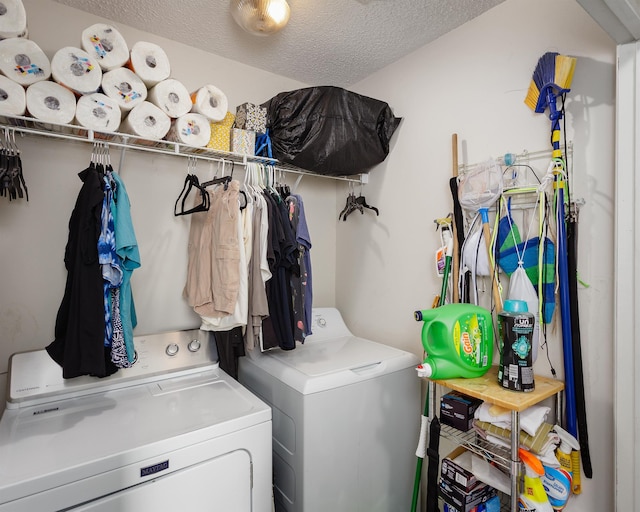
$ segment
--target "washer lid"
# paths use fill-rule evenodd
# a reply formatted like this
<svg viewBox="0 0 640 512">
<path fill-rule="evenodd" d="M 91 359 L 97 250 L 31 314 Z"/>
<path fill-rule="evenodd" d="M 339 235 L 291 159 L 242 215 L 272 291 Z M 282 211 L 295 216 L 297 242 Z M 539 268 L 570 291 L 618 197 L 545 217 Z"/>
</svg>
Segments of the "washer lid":
<svg viewBox="0 0 640 512">
<path fill-rule="evenodd" d="M 170 378 L 160 381 L 21 408 L 5 410 L 0 422 L 0 504 L 85 478 L 247 428 L 272 419 L 269 407 L 221 370 L 214 367 L 198 373 Z M 130 484 L 122 482 L 123 488 Z"/>
<path fill-rule="evenodd" d="M 250 362 L 260 367 L 265 371 L 303 394 L 308 394 L 327 390 L 363 381 L 408 368 L 414 368 L 419 362 L 415 355 L 390 346 L 353 336 L 343 336 L 343 337 L 321 341 L 307 342 L 290 351 L 274 350 L 252 357 Z M 247 364 L 246 371 L 252 371 Z"/>
</svg>

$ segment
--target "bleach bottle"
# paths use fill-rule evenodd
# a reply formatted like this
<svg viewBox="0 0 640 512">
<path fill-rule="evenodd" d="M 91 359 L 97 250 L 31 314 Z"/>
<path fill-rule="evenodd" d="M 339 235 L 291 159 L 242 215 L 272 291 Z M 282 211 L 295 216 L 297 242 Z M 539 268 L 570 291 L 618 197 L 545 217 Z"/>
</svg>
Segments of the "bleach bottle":
<svg viewBox="0 0 640 512">
<path fill-rule="evenodd" d="M 427 356 L 418 369 L 418 376 L 436 379 L 461 378 L 471 378 L 483 376 L 491 366 L 493 355 L 493 327 L 491 313 L 484 308 L 472 304 L 452 303 L 432 309 L 415 311 L 414 316 L 417 321 L 423 321 L 422 336 L 422 343 Z"/>
</svg>

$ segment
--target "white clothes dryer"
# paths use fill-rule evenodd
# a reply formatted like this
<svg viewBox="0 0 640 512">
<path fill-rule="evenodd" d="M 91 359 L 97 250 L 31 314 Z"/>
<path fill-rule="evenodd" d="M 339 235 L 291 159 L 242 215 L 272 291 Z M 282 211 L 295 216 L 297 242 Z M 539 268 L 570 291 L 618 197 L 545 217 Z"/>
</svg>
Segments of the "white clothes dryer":
<svg viewBox="0 0 640 512">
<path fill-rule="evenodd" d="M 419 361 L 415 355 L 389 346 L 353 336 L 336 308 L 318 308 L 313 310 L 313 334 L 306 338 L 305 343 L 290 351 L 276 349 L 239 358 L 239 380 L 272 407 L 273 423 L 274 498 L 276 512 L 325 512 L 329 511 L 368 512 L 395 512 L 410 509 L 416 463 L 415 454 L 420 424 L 420 380 L 414 371 Z"/>
<path fill-rule="evenodd" d="M 214 339 L 209 332 L 193 330 L 138 337 L 134 338 L 138 359 L 134 366 L 103 379 L 85 377 L 63 380 L 61 368 L 42 350 L 17 354 L 11 357 L 7 405 L 0 422 L 0 512 L 21 512 L 76 511 L 81 512 L 145 511 L 164 512 L 187 511 L 272 512 L 271 410 L 266 404 L 217 367 Z"/>
</svg>

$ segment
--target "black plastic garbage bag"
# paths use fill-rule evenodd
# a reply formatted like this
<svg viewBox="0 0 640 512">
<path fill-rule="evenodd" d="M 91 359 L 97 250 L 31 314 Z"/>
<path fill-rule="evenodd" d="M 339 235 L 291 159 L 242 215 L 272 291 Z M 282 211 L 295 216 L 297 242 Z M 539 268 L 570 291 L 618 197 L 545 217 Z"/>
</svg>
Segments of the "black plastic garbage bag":
<svg viewBox="0 0 640 512">
<path fill-rule="evenodd" d="M 272 147 L 273 158 L 319 174 L 339 176 L 363 173 L 384 160 L 389 152 L 389 141 L 402 119 L 394 116 L 387 103 L 332 86 L 318 86 L 280 93 L 262 105 L 267 108 L 267 125 Z"/>
</svg>

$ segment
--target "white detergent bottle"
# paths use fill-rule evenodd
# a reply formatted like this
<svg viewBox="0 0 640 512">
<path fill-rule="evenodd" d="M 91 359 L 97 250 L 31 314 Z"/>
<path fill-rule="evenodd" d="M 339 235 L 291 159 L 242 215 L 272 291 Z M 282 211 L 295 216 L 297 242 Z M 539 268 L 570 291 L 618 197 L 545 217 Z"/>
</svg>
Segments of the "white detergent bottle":
<svg viewBox="0 0 640 512">
<path fill-rule="evenodd" d="M 520 512 L 554 512 L 554 511 L 549 501 L 540 478 L 544 473 L 544 469 L 540 460 L 529 451 L 519 448 L 519 455 L 525 469 L 525 473 L 523 485 L 523 490 L 519 497 L 518 504 L 518 508 Z"/>
</svg>

